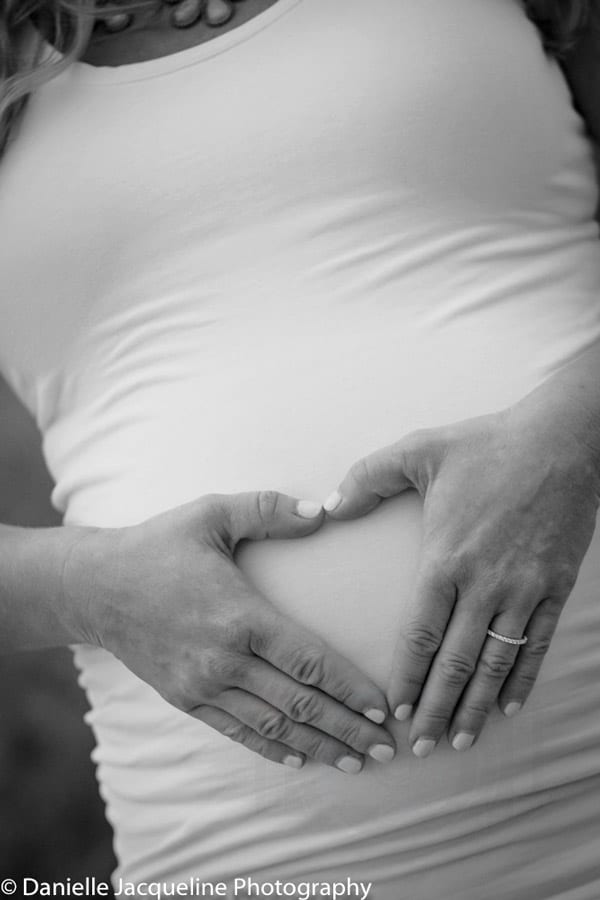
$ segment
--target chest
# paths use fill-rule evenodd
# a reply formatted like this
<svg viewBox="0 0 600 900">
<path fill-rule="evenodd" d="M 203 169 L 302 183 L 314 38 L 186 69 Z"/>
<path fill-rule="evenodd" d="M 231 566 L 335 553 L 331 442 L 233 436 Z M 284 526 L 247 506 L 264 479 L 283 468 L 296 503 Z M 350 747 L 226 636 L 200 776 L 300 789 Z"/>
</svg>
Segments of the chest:
<svg viewBox="0 0 600 900">
<path fill-rule="evenodd" d="M 395 297 L 422 297 L 424 279 L 446 285 L 448 274 L 430 265 L 425 237 L 443 261 L 465 246 L 472 261 L 488 267 L 510 257 L 487 244 L 501 218 L 513 235 L 515 218 L 526 216 L 528 235 L 534 222 L 584 222 L 595 196 L 589 148 L 560 72 L 543 57 L 537 34 L 515 2 L 469 0 L 371 0 L 376 15 L 364 18 L 364 0 L 347 0 L 343 17 L 337 0 L 277 0 L 287 12 L 216 53 L 201 54 L 192 66 L 175 61 L 160 74 L 102 71 L 75 65 L 34 94 L 18 138 L 3 161 L 0 180 L 0 271 L 2 275 L 0 362 L 30 378 L 58 367 L 90 323 L 123 316 L 137 334 L 141 320 L 131 313 L 136 301 L 147 316 L 142 326 L 159 336 L 150 316 L 161 297 L 189 299 L 195 315 L 222 315 L 221 298 L 246 297 L 252 288 L 275 307 L 294 287 L 307 287 L 302 296 L 330 297 L 350 290 L 366 301 L 380 285 L 394 284 Z M 396 280 L 410 268 L 419 285 Z M 461 223 L 468 229 L 468 241 L 458 235 Z"/>
</svg>

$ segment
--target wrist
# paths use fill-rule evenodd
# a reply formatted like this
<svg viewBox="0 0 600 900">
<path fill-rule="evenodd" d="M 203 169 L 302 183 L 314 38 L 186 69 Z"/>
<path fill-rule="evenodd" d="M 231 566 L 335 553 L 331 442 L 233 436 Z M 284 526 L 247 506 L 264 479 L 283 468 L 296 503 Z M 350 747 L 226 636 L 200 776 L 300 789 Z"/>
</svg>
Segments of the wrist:
<svg viewBox="0 0 600 900">
<path fill-rule="evenodd" d="M 73 636 L 72 643 L 86 643 L 103 647 L 103 642 L 101 622 L 106 616 L 106 610 L 113 592 L 109 584 L 109 574 L 112 570 L 114 555 L 112 548 L 112 541 L 115 530 L 98 528 L 74 528 L 66 545 L 61 567 L 60 581 L 61 615 L 66 627 Z"/>
<path fill-rule="evenodd" d="M 600 480 L 600 346 L 595 346 L 564 367 L 515 404 L 513 408 L 521 422 L 525 422 L 541 439 L 547 441 L 549 447 L 566 448 L 578 459 L 585 460 L 591 467 L 596 477 Z"/>
<path fill-rule="evenodd" d="M 65 567 L 73 546 L 87 529 L 65 527 L 43 528 L 27 528 L 2 525 L 0 531 L 0 652 L 9 652 L 67 645 L 81 641 L 82 629 L 74 598 L 66 595 L 63 587 Z"/>
</svg>

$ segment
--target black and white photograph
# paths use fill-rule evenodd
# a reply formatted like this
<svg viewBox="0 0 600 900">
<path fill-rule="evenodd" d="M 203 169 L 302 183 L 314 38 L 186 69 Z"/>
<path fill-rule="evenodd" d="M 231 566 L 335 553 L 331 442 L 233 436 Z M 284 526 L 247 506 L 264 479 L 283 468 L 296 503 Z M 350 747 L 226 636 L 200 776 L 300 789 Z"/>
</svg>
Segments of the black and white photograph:
<svg viewBox="0 0 600 900">
<path fill-rule="evenodd" d="M 600 0 L 0 0 L 0 898 L 48 897 L 387 900 L 600 900 L 600 140 Z"/>
</svg>

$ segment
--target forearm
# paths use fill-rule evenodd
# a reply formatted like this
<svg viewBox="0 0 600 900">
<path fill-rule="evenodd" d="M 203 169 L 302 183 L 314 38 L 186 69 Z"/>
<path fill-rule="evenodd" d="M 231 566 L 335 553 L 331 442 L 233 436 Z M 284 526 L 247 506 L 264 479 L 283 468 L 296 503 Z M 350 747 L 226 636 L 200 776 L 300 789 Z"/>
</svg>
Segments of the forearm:
<svg viewBox="0 0 600 900">
<path fill-rule="evenodd" d="M 539 423 L 546 421 L 549 429 L 555 433 L 564 433 L 565 437 L 574 437 L 581 445 L 589 450 L 591 459 L 600 475 L 600 340 L 587 350 L 555 373 L 524 398 L 518 405 L 531 411 L 535 419 L 539 414 Z"/>
<path fill-rule="evenodd" d="M 72 549 L 90 529 L 66 527 L 44 528 L 22 528 L 0 525 L 0 653 L 67 645 L 81 641 L 80 612 L 76 607 L 77 598 L 69 597 L 63 589 L 63 573 Z"/>
</svg>

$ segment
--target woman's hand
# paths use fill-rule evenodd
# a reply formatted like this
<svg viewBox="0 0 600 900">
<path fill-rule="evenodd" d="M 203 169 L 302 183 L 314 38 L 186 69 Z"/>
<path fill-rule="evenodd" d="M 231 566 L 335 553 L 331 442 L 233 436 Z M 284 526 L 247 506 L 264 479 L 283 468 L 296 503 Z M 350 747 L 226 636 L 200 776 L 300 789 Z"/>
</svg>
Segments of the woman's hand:
<svg viewBox="0 0 600 900">
<path fill-rule="evenodd" d="M 400 721 L 414 714 L 408 739 L 416 756 L 427 756 L 447 729 L 454 749 L 466 749 L 476 740 L 496 699 L 507 716 L 518 712 L 531 690 L 593 533 L 599 493 L 598 455 L 571 429 L 557 424 L 547 406 L 534 394 L 507 410 L 440 428 L 421 430 L 354 463 L 336 492 L 323 505 L 333 519 L 348 519 L 366 514 L 384 499 L 414 486 L 424 498 L 423 543 L 415 593 L 411 600 L 408 622 L 399 639 L 388 695 L 391 708 Z M 488 627 L 508 637 L 527 635 L 528 642 L 520 648 L 486 635 Z"/>
<path fill-rule="evenodd" d="M 233 561 L 234 547 L 241 539 L 296 538 L 312 533 L 323 523 L 323 510 L 316 504 L 267 491 L 234 495 L 208 495 L 130 528 L 90 530 L 75 546 L 65 567 L 64 584 L 71 608 L 78 608 L 79 633 L 84 641 L 104 646 L 170 703 L 268 759 L 300 767 L 307 756 L 350 773 L 359 772 L 366 753 L 383 762 L 394 757 L 393 739 L 380 725 L 388 712 L 384 695 L 365 675 L 307 630 L 284 615 L 247 583 Z"/>
</svg>

